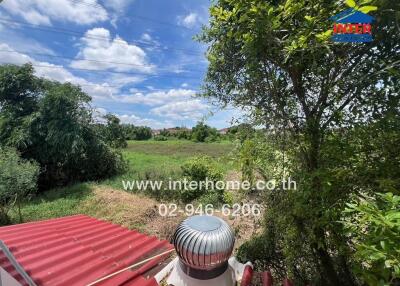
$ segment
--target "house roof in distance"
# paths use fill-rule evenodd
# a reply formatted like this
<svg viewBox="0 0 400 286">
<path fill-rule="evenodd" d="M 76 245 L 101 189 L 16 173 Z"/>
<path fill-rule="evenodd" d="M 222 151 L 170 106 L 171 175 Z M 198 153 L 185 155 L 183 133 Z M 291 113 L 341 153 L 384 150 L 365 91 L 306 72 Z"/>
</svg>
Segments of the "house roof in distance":
<svg viewBox="0 0 400 286">
<path fill-rule="evenodd" d="M 145 235 L 133 230 L 129 230 L 123 227 L 82 215 L 73 216 L 9 226 L 0 227 L 0 239 L 5 243 L 16 259 L 37 285 L 44 286 L 83 286 L 116 271 L 172 248 L 169 242 Z M 147 277 L 159 261 L 149 262 L 132 271 L 126 271 L 97 285 L 100 286 L 143 286 L 158 285 L 153 277 Z M 4 269 L 23 285 L 27 284 L 14 268 L 3 252 L 0 250 L 0 266 Z"/>
</svg>

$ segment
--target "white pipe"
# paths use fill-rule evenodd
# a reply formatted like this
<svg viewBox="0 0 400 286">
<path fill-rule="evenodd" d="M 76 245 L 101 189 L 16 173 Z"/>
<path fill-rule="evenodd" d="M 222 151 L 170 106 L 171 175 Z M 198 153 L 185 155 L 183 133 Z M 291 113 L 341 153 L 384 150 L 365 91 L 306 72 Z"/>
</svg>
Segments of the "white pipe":
<svg viewBox="0 0 400 286">
<path fill-rule="evenodd" d="M 177 257 L 174 259 L 165 266 L 161 271 L 157 273 L 154 277 L 158 284 L 170 273 L 175 265 L 177 265 L 179 258 Z"/>
</svg>

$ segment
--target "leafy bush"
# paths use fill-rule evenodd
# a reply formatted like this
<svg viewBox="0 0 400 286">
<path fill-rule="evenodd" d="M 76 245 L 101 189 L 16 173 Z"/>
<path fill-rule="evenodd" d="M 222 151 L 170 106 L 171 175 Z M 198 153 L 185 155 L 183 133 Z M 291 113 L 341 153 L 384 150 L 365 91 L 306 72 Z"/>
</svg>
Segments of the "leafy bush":
<svg viewBox="0 0 400 286">
<path fill-rule="evenodd" d="M 21 154 L 22 158 L 35 160 L 40 164 L 41 170 L 39 181 L 39 186 L 43 189 L 66 184 L 77 181 L 94 180 L 117 174 L 125 167 L 119 154 L 106 145 L 103 132 L 99 131 L 93 119 L 92 110 L 88 108 L 91 98 L 78 87 L 68 83 L 63 84 L 35 77 L 33 68 L 29 64 L 19 67 L 11 65 L 0 66 L 0 145 L 16 148 Z"/>
<path fill-rule="evenodd" d="M 192 140 L 196 142 L 212 142 L 217 140 L 218 136 L 217 130 L 206 125 L 202 122 L 199 122 L 192 130 Z"/>
<path fill-rule="evenodd" d="M 120 119 L 116 116 L 112 114 L 107 114 L 104 118 L 106 119 L 107 123 L 108 124 L 104 126 L 104 135 L 105 140 L 111 147 L 116 148 L 125 148 L 127 147 L 127 143 L 125 137 L 125 133 L 123 128 L 120 124 Z"/>
<path fill-rule="evenodd" d="M 162 135 L 156 135 L 155 137 L 154 135 L 154 140 L 157 141 L 167 141 L 168 139 L 166 136 Z"/>
<path fill-rule="evenodd" d="M 15 149 L 7 148 L 2 148 L 0 151 L 0 224 L 9 224 L 8 212 L 11 207 L 17 202 L 21 201 L 31 193 L 35 191 L 37 187 L 37 180 L 39 173 L 39 167 L 36 162 L 24 160 L 20 158 Z"/>
<path fill-rule="evenodd" d="M 221 169 L 216 165 L 212 158 L 205 156 L 200 156 L 192 159 L 185 163 L 182 167 L 183 175 L 190 181 L 196 181 L 200 186 L 196 189 L 183 189 L 181 192 L 181 199 L 185 202 L 191 201 L 205 194 L 207 190 L 207 186 L 204 186 L 206 181 L 207 180 L 214 183 L 223 179 L 223 173 Z M 216 190 L 220 198 L 222 197 L 223 190 Z M 209 191 L 214 189 L 208 188 Z M 200 183 L 203 182 L 203 184 Z"/>
<path fill-rule="evenodd" d="M 190 130 L 182 129 L 181 130 L 177 130 L 179 131 L 174 135 L 179 139 L 183 139 L 190 140 L 192 135 L 192 132 Z"/>
<path fill-rule="evenodd" d="M 256 131 L 251 124 L 243 123 L 236 126 L 234 126 L 228 129 L 227 136 L 231 138 L 232 139 L 237 139 L 241 142 L 245 141 L 245 140 L 253 138 Z"/>
<path fill-rule="evenodd" d="M 138 180 L 143 182 L 147 181 L 155 183 L 158 182 L 163 182 L 162 188 L 153 187 L 149 184 L 146 189 L 139 190 L 137 189 L 134 191 L 142 191 L 147 195 L 153 197 L 158 200 L 168 201 L 179 200 L 180 194 L 180 189 L 170 189 L 166 186 L 168 181 L 173 179 L 177 179 L 181 174 L 178 170 L 150 169 L 142 172 L 138 174 Z"/>
<path fill-rule="evenodd" d="M 235 203 L 235 198 L 233 193 L 228 191 L 224 191 L 223 196 L 223 202 L 227 204 L 232 205 Z"/>
<path fill-rule="evenodd" d="M 148 140 L 152 138 L 152 132 L 150 127 L 140 126 L 136 126 L 129 124 L 123 124 L 122 126 L 125 134 L 125 138 L 128 140 Z"/>
<path fill-rule="evenodd" d="M 217 207 L 221 202 L 221 193 L 217 191 L 209 191 L 207 192 L 197 199 L 197 202 L 205 206 L 209 204 L 214 205 L 212 206 Z"/>
<path fill-rule="evenodd" d="M 357 262 L 356 273 L 369 285 L 392 285 L 395 279 L 400 279 L 400 196 L 393 195 L 391 192 L 384 194 L 377 194 L 377 199 L 366 197 L 357 199 L 354 203 L 348 204 L 348 208 L 345 211 L 346 218 L 344 223 L 348 231 L 355 249 L 355 258 Z"/>
</svg>

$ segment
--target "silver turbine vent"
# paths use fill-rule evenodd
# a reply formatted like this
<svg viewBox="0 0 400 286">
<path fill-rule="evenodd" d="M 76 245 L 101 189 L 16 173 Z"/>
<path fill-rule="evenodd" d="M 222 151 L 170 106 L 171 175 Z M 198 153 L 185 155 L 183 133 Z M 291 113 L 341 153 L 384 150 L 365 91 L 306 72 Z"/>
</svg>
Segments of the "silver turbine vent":
<svg viewBox="0 0 400 286">
<path fill-rule="evenodd" d="M 188 275 L 197 279 L 209 279 L 214 278 L 222 274 L 228 268 L 228 260 L 231 256 L 235 240 L 234 233 L 225 221 L 216 216 L 193 216 L 183 221 L 177 228 L 173 237 L 173 242 L 177 253 L 180 259 L 180 265 L 182 270 Z"/>
</svg>

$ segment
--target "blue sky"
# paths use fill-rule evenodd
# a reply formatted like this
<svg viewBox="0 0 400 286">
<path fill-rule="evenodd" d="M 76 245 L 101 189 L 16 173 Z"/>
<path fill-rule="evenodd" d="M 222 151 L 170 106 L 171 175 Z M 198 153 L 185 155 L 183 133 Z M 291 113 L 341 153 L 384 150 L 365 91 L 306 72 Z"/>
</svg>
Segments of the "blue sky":
<svg viewBox="0 0 400 286">
<path fill-rule="evenodd" d="M 223 110 L 209 102 L 196 96 L 202 83 L 207 67 L 207 61 L 204 56 L 206 46 L 193 40 L 193 36 L 199 32 L 202 25 L 207 24 L 209 1 L 198 0 L 31 0 L 4 0 L 0 5 L 0 62 L 19 64 L 30 62 L 35 66 L 36 75 L 64 82 L 70 82 L 81 85 L 83 90 L 93 97 L 92 105 L 98 115 L 109 112 L 118 115 L 122 122 L 159 128 L 178 126 L 192 127 L 197 121 L 203 119 L 209 124 L 218 128 L 230 126 L 231 120 L 242 117 L 242 111 L 232 108 Z"/>
</svg>

